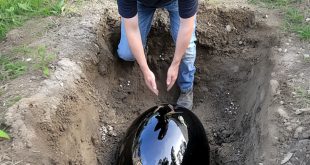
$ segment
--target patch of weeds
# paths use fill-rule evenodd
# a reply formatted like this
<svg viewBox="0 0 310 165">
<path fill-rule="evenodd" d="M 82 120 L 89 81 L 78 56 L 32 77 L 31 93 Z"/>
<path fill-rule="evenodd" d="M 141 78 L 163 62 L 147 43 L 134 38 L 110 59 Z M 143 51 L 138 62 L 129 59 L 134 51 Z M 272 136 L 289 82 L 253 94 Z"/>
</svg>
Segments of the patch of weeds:
<svg viewBox="0 0 310 165">
<path fill-rule="evenodd" d="M 290 32 L 293 32 L 299 35 L 300 38 L 306 40 L 310 40 L 310 26 L 308 22 L 307 24 L 305 17 L 307 16 L 308 10 L 303 8 L 304 5 L 307 5 L 307 2 L 304 0 L 250 0 L 248 1 L 257 4 L 261 4 L 259 3 L 265 4 L 266 7 L 270 7 L 277 8 L 281 9 L 284 13 L 284 29 Z"/>
<path fill-rule="evenodd" d="M 11 59 L 2 55 L 0 55 L 0 80 L 7 80 L 14 79 L 24 74 L 27 70 L 27 64 L 24 62 L 20 60 L 16 59 Z"/>
<path fill-rule="evenodd" d="M 61 14 L 64 9 L 65 1 L 66 0 L 0 0 L 0 39 L 3 39 L 8 31 L 13 28 L 21 25 L 27 20 L 34 17 L 39 17 L 51 15 L 57 15 Z"/>
<path fill-rule="evenodd" d="M 302 87 L 299 87 L 295 89 L 296 95 L 298 99 L 299 99 L 298 104 L 304 107 L 307 107 L 310 103 L 310 90 L 306 90 L 306 89 Z"/>
<path fill-rule="evenodd" d="M 37 48 L 37 53 L 35 58 L 37 62 L 36 61 L 35 67 L 41 70 L 44 76 L 47 77 L 50 75 L 49 64 L 56 59 L 56 55 L 52 54 L 47 52 L 46 47 L 42 46 Z"/>
<path fill-rule="evenodd" d="M 306 26 L 302 26 L 296 29 L 296 31 L 302 39 L 306 40 L 310 40 L 310 25 L 304 25 Z"/>
<path fill-rule="evenodd" d="M 35 70 L 39 70 L 42 72 L 43 76 L 48 77 L 50 74 L 49 64 L 55 60 L 56 59 L 56 55 L 49 52 L 48 52 L 46 47 L 44 46 L 40 46 L 32 48 L 25 46 L 20 46 L 22 47 L 18 47 L 13 50 L 16 53 L 28 58 L 29 56 L 32 61 L 31 64 Z"/>
<path fill-rule="evenodd" d="M 17 102 L 21 100 L 22 98 L 22 97 L 18 95 L 19 96 L 12 97 L 14 98 L 9 98 L 9 100 L 5 103 L 6 107 L 10 107 L 16 103 Z"/>
<path fill-rule="evenodd" d="M 305 22 L 305 17 L 304 15 L 299 9 L 295 8 L 288 7 L 285 16 L 285 26 L 287 30 L 293 32 L 297 33 L 300 37 L 301 38 L 305 40 L 309 40 L 310 38 L 310 25 Z"/>
<path fill-rule="evenodd" d="M 292 25 L 301 24 L 303 22 L 304 18 L 304 17 L 300 10 L 299 10 L 295 8 L 289 8 L 291 7 L 287 8 L 285 16 L 285 21 L 286 19 L 287 23 L 294 24 Z"/>
<path fill-rule="evenodd" d="M 0 138 L 9 140 L 10 138 L 10 137 L 7 132 L 3 131 L 5 130 L 0 130 Z"/>
<path fill-rule="evenodd" d="M 292 0 L 247 0 L 251 3 L 256 4 L 262 4 L 266 6 L 267 7 L 277 7 L 286 6 L 290 4 L 291 2 L 292 4 Z"/>
</svg>

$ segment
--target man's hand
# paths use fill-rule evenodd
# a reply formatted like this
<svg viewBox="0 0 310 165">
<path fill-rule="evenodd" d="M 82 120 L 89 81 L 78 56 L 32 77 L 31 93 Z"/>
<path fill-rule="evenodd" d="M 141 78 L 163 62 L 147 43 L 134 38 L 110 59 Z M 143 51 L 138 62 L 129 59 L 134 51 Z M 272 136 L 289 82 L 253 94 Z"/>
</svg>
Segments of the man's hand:
<svg viewBox="0 0 310 165">
<path fill-rule="evenodd" d="M 167 82 L 166 80 L 167 86 L 167 91 L 168 91 L 172 88 L 176 81 L 178 76 L 179 68 L 179 63 L 175 63 L 173 62 L 169 68 L 168 70 L 167 77 Z"/>
<path fill-rule="evenodd" d="M 143 73 L 145 82 L 147 86 L 152 92 L 158 96 L 159 91 L 158 91 L 155 79 L 155 77 L 154 73 L 150 70 L 149 69 L 145 71 L 143 71 Z"/>
</svg>

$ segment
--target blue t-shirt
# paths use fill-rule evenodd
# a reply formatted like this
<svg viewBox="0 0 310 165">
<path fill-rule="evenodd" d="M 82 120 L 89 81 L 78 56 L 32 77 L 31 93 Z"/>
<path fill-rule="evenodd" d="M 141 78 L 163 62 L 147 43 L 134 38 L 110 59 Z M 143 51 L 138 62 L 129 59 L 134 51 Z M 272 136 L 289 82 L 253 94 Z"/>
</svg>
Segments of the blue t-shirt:
<svg viewBox="0 0 310 165">
<path fill-rule="evenodd" d="M 196 14 L 198 7 L 198 0 L 178 0 L 179 10 L 179 14 L 181 18 L 187 18 L 191 17 Z M 118 9 L 121 16 L 125 18 L 130 18 L 134 17 L 137 13 L 137 2 L 138 0 L 118 0 Z M 152 7 L 157 8 L 155 7 L 160 7 L 165 4 L 167 4 L 174 0 L 139 0 L 143 5 L 147 7 Z"/>
</svg>

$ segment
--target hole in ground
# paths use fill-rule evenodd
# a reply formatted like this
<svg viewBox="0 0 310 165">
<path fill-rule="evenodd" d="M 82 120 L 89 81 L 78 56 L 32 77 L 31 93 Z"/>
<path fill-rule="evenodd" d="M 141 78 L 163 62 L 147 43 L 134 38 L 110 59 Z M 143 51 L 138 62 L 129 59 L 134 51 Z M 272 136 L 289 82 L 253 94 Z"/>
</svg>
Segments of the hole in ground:
<svg viewBox="0 0 310 165">
<path fill-rule="evenodd" d="M 268 100 L 270 73 L 272 69 L 270 48 L 275 44 L 275 38 L 271 35 L 272 29 L 255 23 L 253 12 L 242 9 L 237 10 L 215 9 L 208 9 L 201 7 L 198 17 L 197 38 L 198 36 L 196 65 L 197 69 L 195 78 L 194 95 L 194 106 L 193 110 L 199 117 L 207 132 L 211 147 L 213 164 L 250 164 L 259 161 L 264 141 L 261 137 L 262 130 L 261 126 L 264 121 L 261 117 L 265 114 L 265 110 Z M 156 15 L 153 27 L 148 38 L 147 60 L 151 68 L 155 73 L 161 94 L 159 100 L 151 94 L 145 86 L 142 75 L 136 63 L 118 61 L 115 54 L 119 38 L 120 22 L 109 17 L 105 20 L 109 26 L 103 28 L 102 32 L 107 35 L 98 41 L 103 49 L 100 55 L 101 63 L 98 68 L 102 76 L 96 79 L 97 89 L 106 97 L 106 101 L 115 111 L 115 115 L 123 122 L 113 125 L 119 136 L 108 138 L 102 146 L 103 151 L 99 159 L 102 164 L 114 162 L 115 158 L 112 153 L 116 151 L 115 147 L 131 122 L 145 110 L 160 102 L 174 102 L 178 95 L 178 91 L 175 87 L 172 92 L 166 93 L 165 88 L 166 73 L 170 64 L 175 47 L 169 33 L 169 23 L 167 13 L 161 11 Z M 114 148 L 108 153 L 105 148 Z M 107 61 L 107 53 L 111 57 Z M 227 29 L 228 24 L 232 30 Z"/>
<path fill-rule="evenodd" d="M 210 141 L 212 160 L 212 164 L 253 164 L 258 163 L 264 150 L 263 146 L 267 144 L 263 135 L 266 130 L 262 127 L 265 120 L 263 116 L 267 113 L 270 73 L 272 68 L 271 57 L 271 48 L 275 43 L 275 38 L 271 34 L 273 30 L 265 26 L 255 23 L 254 13 L 245 9 L 214 9 L 201 6 L 197 18 L 197 57 L 196 62 L 197 72 L 195 77 L 194 96 L 194 105 L 193 112 L 199 117 L 205 128 Z M 161 93 L 159 98 L 155 97 L 146 87 L 137 63 L 120 61 L 114 54 L 119 40 L 120 25 L 119 18 L 107 14 L 102 20 L 102 27 L 98 34 L 98 43 L 100 49 L 98 66 L 94 64 L 86 66 L 87 81 L 90 85 L 85 84 L 85 88 L 75 92 L 76 98 L 64 97 L 65 101 L 63 107 L 58 107 L 58 111 L 63 109 L 60 119 L 53 127 L 57 128 L 61 126 L 59 132 L 66 132 L 59 134 L 60 138 L 53 138 L 54 133 L 49 130 L 49 125 L 42 125 L 42 130 L 50 131 L 51 140 L 58 141 L 57 151 L 69 156 L 53 158 L 53 163 L 65 162 L 71 164 L 93 164 L 93 158 L 97 158 L 97 164 L 115 164 L 117 147 L 126 130 L 134 119 L 144 111 L 157 104 L 164 102 L 174 102 L 179 94 L 176 87 L 169 93 L 165 92 L 165 83 L 166 75 L 174 50 L 174 46 L 169 33 L 168 13 L 161 11 L 156 14 L 153 27 L 148 39 L 148 61 L 150 66 L 156 74 L 158 85 Z M 73 121 L 69 119 L 72 113 L 81 120 Z M 97 116 L 96 109 L 99 113 L 99 119 Z M 83 111 L 78 109 L 89 109 Z"/>
</svg>

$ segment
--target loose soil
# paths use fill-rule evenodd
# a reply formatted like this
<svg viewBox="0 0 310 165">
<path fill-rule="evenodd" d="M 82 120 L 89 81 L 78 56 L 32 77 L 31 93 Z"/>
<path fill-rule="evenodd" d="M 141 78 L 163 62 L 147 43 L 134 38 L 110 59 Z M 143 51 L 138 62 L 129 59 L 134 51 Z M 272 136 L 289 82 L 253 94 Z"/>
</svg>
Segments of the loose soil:
<svg viewBox="0 0 310 165">
<path fill-rule="evenodd" d="M 152 106 L 162 103 L 175 103 L 179 93 L 177 86 L 170 92 L 166 92 L 165 78 L 175 48 L 169 33 L 169 18 L 167 13 L 161 9 L 157 11 L 149 37 L 146 51 L 148 62 L 156 77 L 160 93 L 159 97 L 154 96 L 146 87 L 139 68 L 135 62 L 125 62 L 117 58 L 116 50 L 120 35 L 120 19 L 117 13 L 116 1 L 93 2 L 84 5 L 80 12 L 63 18 L 47 18 L 43 20 L 51 19 L 58 24 L 42 36 L 39 35 L 31 39 L 25 39 L 22 34 L 28 35 L 24 29 L 17 29 L 18 33 L 10 33 L 7 40 L 0 45 L 2 52 L 10 52 L 13 46 L 24 44 L 31 46 L 43 44 L 58 54 L 58 61 L 53 64 L 54 71 L 50 78 L 45 79 L 35 74 L 36 79 L 29 82 L 30 73 L 3 85 L 6 90 L 5 94 L 0 96 L 2 100 L 7 99 L 17 91 L 24 98 L 8 109 L 2 108 L 5 113 L 5 124 L 10 127 L 11 141 L 1 141 L 0 161 L 4 164 L 104 164 L 115 164 L 117 149 L 121 140 L 130 124 L 137 116 Z M 275 28 L 255 19 L 255 13 L 247 7 L 229 8 L 220 8 L 201 3 L 197 19 L 197 57 L 196 62 L 197 72 L 195 78 L 193 111 L 199 118 L 204 126 L 211 145 L 212 164 L 228 165 L 239 164 L 279 164 L 290 145 L 284 148 L 275 140 L 275 136 L 287 144 L 291 144 L 289 139 L 282 139 L 277 129 L 283 126 L 278 126 L 277 120 L 283 118 L 276 115 L 273 110 L 276 106 L 275 102 L 279 97 L 275 96 L 279 88 L 286 88 L 280 91 L 287 91 L 285 77 L 278 75 L 282 69 L 278 64 L 276 47 L 280 44 Z M 305 158 L 307 154 L 300 154 L 299 160 Z M 305 143 L 298 143 L 301 147 Z M 302 152 L 307 153 L 309 149 Z M 284 79 L 279 83 L 280 78 Z"/>
</svg>

